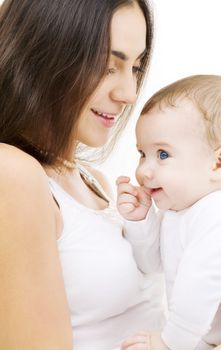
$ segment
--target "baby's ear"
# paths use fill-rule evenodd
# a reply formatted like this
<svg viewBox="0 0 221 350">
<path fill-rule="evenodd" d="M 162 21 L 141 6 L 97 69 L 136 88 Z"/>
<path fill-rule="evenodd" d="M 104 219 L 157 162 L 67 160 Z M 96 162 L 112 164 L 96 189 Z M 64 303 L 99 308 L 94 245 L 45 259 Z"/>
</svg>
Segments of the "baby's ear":
<svg viewBox="0 0 221 350">
<path fill-rule="evenodd" d="M 214 163 L 213 170 L 215 171 L 221 169 L 221 147 L 217 148 L 214 152 Z"/>
<path fill-rule="evenodd" d="M 217 184 L 221 184 L 221 147 L 220 147 L 215 150 L 214 151 L 214 155 L 212 168 L 210 174 L 210 180 L 215 183 Z"/>
</svg>

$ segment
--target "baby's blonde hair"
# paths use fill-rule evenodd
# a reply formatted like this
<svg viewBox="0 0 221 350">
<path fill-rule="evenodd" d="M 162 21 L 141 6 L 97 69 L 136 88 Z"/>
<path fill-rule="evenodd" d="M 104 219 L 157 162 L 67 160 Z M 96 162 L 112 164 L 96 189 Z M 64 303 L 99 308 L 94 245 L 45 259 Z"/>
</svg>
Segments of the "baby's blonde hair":
<svg viewBox="0 0 221 350">
<path fill-rule="evenodd" d="M 179 80 L 161 89 L 157 92 L 147 101 L 142 110 L 141 115 L 148 113 L 153 108 L 157 106 L 161 109 L 166 106 L 175 107 L 184 99 L 189 99 L 201 113 L 206 125 L 207 135 L 208 141 L 212 147 L 217 148 L 221 146 L 221 76 L 215 75 L 194 75 Z"/>
</svg>

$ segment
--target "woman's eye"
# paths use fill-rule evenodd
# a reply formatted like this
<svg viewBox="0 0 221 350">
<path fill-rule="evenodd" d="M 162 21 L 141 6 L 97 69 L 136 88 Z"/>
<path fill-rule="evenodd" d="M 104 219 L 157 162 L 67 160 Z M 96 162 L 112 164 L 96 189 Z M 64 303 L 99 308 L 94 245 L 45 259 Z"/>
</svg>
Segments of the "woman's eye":
<svg viewBox="0 0 221 350">
<path fill-rule="evenodd" d="M 139 153 L 141 158 L 145 158 L 145 154 L 142 150 L 138 150 Z"/>
<path fill-rule="evenodd" d="M 169 155 L 166 151 L 162 150 L 159 150 L 158 153 L 160 159 L 163 160 L 168 158 L 169 156 Z"/>
<path fill-rule="evenodd" d="M 112 74 L 113 74 L 117 71 L 116 70 L 115 68 L 108 68 L 107 71 L 107 75 Z"/>
<path fill-rule="evenodd" d="M 144 73 L 143 69 L 139 66 L 133 66 L 133 73 L 135 74 Z"/>
</svg>

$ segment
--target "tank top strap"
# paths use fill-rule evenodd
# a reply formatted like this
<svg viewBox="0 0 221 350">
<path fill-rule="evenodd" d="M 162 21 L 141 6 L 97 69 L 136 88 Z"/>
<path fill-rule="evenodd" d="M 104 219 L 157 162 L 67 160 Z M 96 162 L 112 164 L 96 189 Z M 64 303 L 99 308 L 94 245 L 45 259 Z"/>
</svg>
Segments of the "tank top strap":
<svg viewBox="0 0 221 350">
<path fill-rule="evenodd" d="M 83 180 L 89 188 L 101 198 L 107 202 L 108 203 L 112 202 L 111 201 L 111 200 L 102 187 L 95 177 L 81 164 L 78 163 L 77 166 L 79 170 L 81 176 Z"/>
</svg>

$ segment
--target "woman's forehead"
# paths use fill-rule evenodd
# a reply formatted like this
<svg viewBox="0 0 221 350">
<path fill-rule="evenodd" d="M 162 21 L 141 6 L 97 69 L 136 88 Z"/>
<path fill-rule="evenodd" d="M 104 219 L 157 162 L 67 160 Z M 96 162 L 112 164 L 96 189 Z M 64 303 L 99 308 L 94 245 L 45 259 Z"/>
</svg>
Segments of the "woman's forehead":
<svg viewBox="0 0 221 350">
<path fill-rule="evenodd" d="M 111 50 L 113 51 L 122 52 L 127 58 L 131 58 L 136 59 L 145 51 L 146 45 L 146 23 L 145 18 L 142 11 L 138 5 L 135 2 L 133 5 L 120 7 L 114 14 L 111 23 L 111 30 L 110 34 L 111 42 Z M 136 28 L 136 30 L 133 29 Z"/>
</svg>

